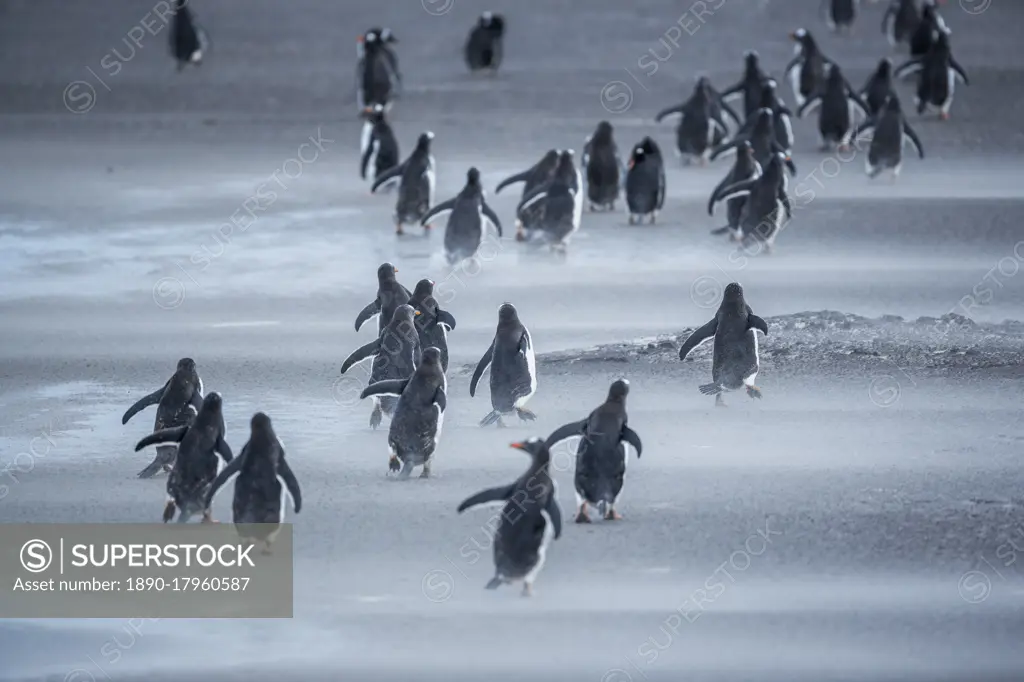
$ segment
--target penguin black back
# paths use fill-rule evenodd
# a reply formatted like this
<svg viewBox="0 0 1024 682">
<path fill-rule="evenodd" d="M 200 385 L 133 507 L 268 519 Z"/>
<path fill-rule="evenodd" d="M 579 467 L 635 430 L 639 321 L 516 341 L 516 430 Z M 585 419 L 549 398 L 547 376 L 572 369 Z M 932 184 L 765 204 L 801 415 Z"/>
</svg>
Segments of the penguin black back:
<svg viewBox="0 0 1024 682">
<path fill-rule="evenodd" d="M 587 195 L 592 210 L 598 206 L 613 209 L 620 190 L 622 166 L 613 136 L 613 126 L 607 121 L 601 121 L 592 135 L 585 143 L 583 161 Z"/>
<path fill-rule="evenodd" d="M 186 6 L 187 0 L 175 0 L 174 12 L 170 34 L 170 44 L 172 53 L 177 63 L 177 67 L 179 71 L 190 63 L 198 65 L 202 59 L 202 31 L 195 20 L 190 8 Z"/>
<path fill-rule="evenodd" d="M 485 69 L 496 71 L 500 66 L 503 56 L 503 41 L 505 30 L 505 21 L 502 15 L 489 12 L 484 12 L 479 18 L 477 23 L 470 33 L 464 49 L 464 54 L 467 65 L 471 71 L 477 71 Z"/>
<path fill-rule="evenodd" d="M 652 223 L 656 221 L 657 214 L 663 206 L 665 193 L 665 176 L 664 163 L 658 146 L 650 137 L 646 137 L 632 149 L 626 179 L 626 200 L 630 215 L 629 224 L 639 223 L 643 218 L 648 217 Z"/>
<path fill-rule="evenodd" d="M 435 281 L 427 279 L 421 279 L 417 284 L 408 302 L 420 314 L 415 317 L 415 323 L 419 334 L 421 348 L 426 349 L 433 347 L 438 348 L 442 369 L 446 373 L 448 365 L 448 354 L 447 333 L 455 328 L 456 320 L 450 313 L 440 308 L 434 296 Z"/>
</svg>

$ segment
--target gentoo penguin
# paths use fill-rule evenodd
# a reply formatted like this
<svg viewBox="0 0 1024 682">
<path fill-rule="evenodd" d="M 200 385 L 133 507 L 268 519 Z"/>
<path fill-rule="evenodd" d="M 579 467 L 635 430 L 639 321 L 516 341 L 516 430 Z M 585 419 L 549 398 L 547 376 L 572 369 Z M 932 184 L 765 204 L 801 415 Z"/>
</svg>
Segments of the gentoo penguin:
<svg viewBox="0 0 1024 682">
<path fill-rule="evenodd" d="M 607 121 L 601 121 L 592 135 L 585 140 L 581 162 L 586 188 L 586 194 L 591 212 L 599 209 L 614 210 L 624 176 L 624 166 L 613 136 L 613 126 Z"/>
<path fill-rule="evenodd" d="M 270 418 L 261 411 L 252 416 L 250 437 L 237 457 L 221 470 L 211 485 L 205 499 L 205 509 L 209 510 L 216 493 L 231 477 L 236 475 L 232 507 L 233 522 L 241 538 L 264 543 L 264 553 L 269 555 L 271 546 L 285 517 L 285 494 L 290 495 L 296 515 L 301 511 L 302 501 L 299 484 L 286 459 L 284 446 L 274 431 Z"/>
<path fill-rule="evenodd" d="M 502 235 L 501 223 L 494 211 L 488 206 L 480 181 L 478 168 L 472 167 L 468 170 L 466 184 L 457 196 L 433 207 L 420 219 L 421 225 L 427 226 L 430 221 L 443 214 L 448 214 L 444 240 L 444 251 L 447 262 L 451 265 L 474 256 L 482 243 L 486 224 L 490 223 L 500 239 Z"/>
<path fill-rule="evenodd" d="M 369 111 L 364 113 L 364 122 L 361 138 L 361 148 L 360 177 L 364 180 L 368 179 L 372 182 L 383 172 L 397 165 L 400 160 L 398 142 L 390 125 L 386 119 L 384 107 L 380 104 L 375 104 Z"/>
<path fill-rule="evenodd" d="M 786 150 L 776 138 L 774 116 L 771 110 L 767 108 L 761 108 L 755 116 L 753 125 L 746 129 L 742 135 L 738 134 L 733 140 L 716 148 L 710 155 L 710 159 L 714 160 L 726 154 L 735 152 L 739 145 L 745 141 L 749 143 L 753 150 L 754 158 L 762 167 L 766 166 L 776 154 L 782 154 L 786 166 L 795 177 L 797 168 Z"/>
<path fill-rule="evenodd" d="M 372 357 L 373 359 L 368 384 L 389 379 L 405 379 L 412 375 L 420 359 L 421 349 L 418 332 L 413 319 L 420 314 L 409 305 L 404 303 L 396 308 L 390 322 L 379 337 L 357 349 L 345 360 L 341 368 L 341 374 L 345 374 L 354 365 Z M 375 430 L 382 422 L 382 415 L 392 416 L 397 402 L 393 397 L 374 398 L 374 407 L 370 419 L 370 427 Z"/>
<path fill-rule="evenodd" d="M 169 39 L 171 52 L 176 61 L 177 70 L 181 72 L 188 64 L 200 65 L 202 61 L 204 48 L 208 46 L 208 40 L 205 32 L 196 20 L 190 8 L 186 6 L 188 0 L 174 0 L 174 11 Z"/>
<path fill-rule="evenodd" d="M 882 17 L 881 26 L 882 32 L 887 38 L 891 46 L 895 47 L 899 44 L 908 41 L 913 34 L 921 20 L 921 16 L 917 0 L 892 0 Z"/>
<path fill-rule="evenodd" d="M 386 64 L 394 89 L 393 95 L 396 99 L 401 95 L 402 83 L 401 74 L 398 65 L 398 58 L 392 46 L 398 42 L 390 28 L 373 27 L 357 38 L 356 89 L 358 93 L 364 68 L 366 51 L 366 45 L 368 41 L 376 43 L 386 59 Z"/>
<path fill-rule="evenodd" d="M 396 234 L 400 235 L 404 234 L 403 225 L 419 222 L 427 213 L 434 202 L 436 179 L 436 167 L 434 158 L 431 152 L 431 145 L 434 135 L 428 130 L 420 135 L 415 149 L 405 161 L 380 174 L 376 179 L 371 189 L 373 193 L 383 186 L 398 181 L 399 189 L 394 218 L 396 225 Z M 432 227 L 427 223 L 426 230 Z"/>
<path fill-rule="evenodd" d="M 861 90 L 860 94 L 871 116 L 875 116 L 881 109 L 883 105 L 893 91 L 892 72 L 892 61 L 888 58 L 882 58 L 878 65 Z"/>
<path fill-rule="evenodd" d="M 859 109 L 864 117 L 870 116 L 867 106 L 846 80 L 837 64 L 832 64 L 829 69 L 825 88 L 807 98 L 797 111 L 798 117 L 802 118 L 809 112 L 819 109 L 818 127 L 821 138 L 821 151 L 828 151 L 838 144 L 841 150 L 845 148 L 843 141 L 855 125 L 854 109 Z"/>
<path fill-rule="evenodd" d="M 225 440 L 225 426 L 222 410 L 222 399 L 219 393 L 212 392 L 203 399 L 202 405 L 190 426 L 178 426 L 162 429 L 140 440 L 135 448 L 136 453 L 149 445 L 172 442 L 178 443 L 176 457 L 167 482 L 168 499 L 163 514 L 163 522 L 167 523 L 174 516 L 176 505 L 179 511 L 178 522 L 185 524 L 194 513 L 202 512 L 204 524 L 213 521 L 206 503 L 206 496 L 210 486 L 217 476 L 220 465 L 218 454 L 225 464 L 230 463 L 233 457 L 231 450 Z"/>
<path fill-rule="evenodd" d="M 591 412 L 586 419 L 564 425 L 555 431 L 546 441 L 547 448 L 552 448 L 560 441 L 576 436 L 582 437 L 576 449 L 576 463 L 574 481 L 576 494 L 577 514 L 574 520 L 578 523 L 590 523 L 586 504 L 595 505 L 605 520 L 622 520 L 615 507 L 621 493 L 629 456 L 624 444 L 632 446 L 639 458 L 643 452 L 640 437 L 629 427 L 625 404 L 629 389 L 629 381 L 620 378 L 611 385 L 606 401 Z"/>
<path fill-rule="evenodd" d="M 375 104 L 380 104 L 385 110 L 389 108 L 396 86 L 396 79 L 391 60 L 393 56 L 386 44 L 382 35 L 374 31 L 369 31 L 362 39 L 363 53 L 359 63 L 357 98 L 360 110 L 369 111 Z"/>
<path fill-rule="evenodd" d="M 928 54 L 923 57 L 914 58 L 897 67 L 894 74 L 897 78 L 904 78 L 912 74 L 918 74 L 918 82 L 915 100 L 918 114 L 923 114 L 930 105 L 940 109 L 939 118 L 946 121 L 949 117 L 949 110 L 953 102 L 956 79 L 960 79 L 965 85 L 969 85 L 967 74 L 951 54 L 951 48 L 948 33 L 940 32 Z"/>
<path fill-rule="evenodd" d="M 760 67 L 759 56 L 756 51 L 747 51 L 744 55 L 744 73 L 739 82 L 725 90 L 721 94 L 723 101 L 727 102 L 733 99 L 742 97 L 743 105 L 743 111 L 745 119 L 750 119 L 760 106 L 764 83 L 770 80 L 768 76 Z"/>
<path fill-rule="evenodd" d="M 677 151 L 687 165 L 695 160 L 703 164 L 707 162 L 707 157 L 714 145 L 716 129 L 721 135 L 721 140 L 728 136 L 728 130 L 720 110 L 713 110 L 712 105 L 713 100 L 711 92 L 704 81 L 699 81 L 689 99 L 682 104 L 664 109 L 656 115 L 654 122 L 658 123 L 671 114 L 680 116 L 677 128 Z"/>
<path fill-rule="evenodd" d="M 524 224 L 532 206 L 543 203 L 541 216 L 537 224 L 533 225 L 530 233 L 523 232 L 523 238 L 517 233 L 517 241 L 526 241 L 537 235 L 553 249 L 564 253 L 573 234 L 578 231 L 581 223 L 583 203 L 583 184 L 581 174 L 575 163 L 574 150 L 568 149 L 560 153 L 559 160 L 552 178 L 542 186 L 536 188 L 520 202 L 516 210 L 520 223 Z"/>
<path fill-rule="evenodd" d="M 792 206 L 786 190 L 787 184 L 784 167 L 785 159 L 781 153 L 776 153 L 764 168 L 762 174 L 757 177 L 717 189 L 712 195 L 708 204 L 708 213 L 712 216 L 715 203 L 732 198 L 746 197 L 740 213 L 738 229 L 734 229 L 733 238 L 742 241 L 754 239 L 764 243 L 766 250 L 770 252 L 783 221 L 783 213 L 788 220 L 792 217 Z"/>
<path fill-rule="evenodd" d="M 426 349 L 434 347 L 440 351 L 442 370 L 446 373 L 448 365 L 448 354 L 447 333 L 455 329 L 456 321 L 452 314 L 440 308 L 433 294 L 435 282 L 429 279 L 423 279 L 418 282 L 408 303 L 419 314 L 415 316 L 415 322 L 419 336 L 421 348 Z"/>
<path fill-rule="evenodd" d="M 910 38 L 910 57 L 922 57 L 928 54 L 940 33 L 951 33 L 939 13 L 938 9 L 933 0 L 926 0 L 921 11 L 921 19 Z"/>
<path fill-rule="evenodd" d="M 772 122 L 776 140 L 783 151 L 789 156 L 794 143 L 794 138 L 791 119 L 792 113 L 778 95 L 776 82 L 772 79 L 768 79 L 762 84 L 761 91 L 760 107 L 772 111 Z M 737 139 L 743 139 L 751 135 L 758 118 L 756 113 L 749 116 L 736 134 Z"/>
<path fill-rule="evenodd" d="M 526 452 L 532 457 L 528 470 L 512 484 L 481 491 L 463 501 L 458 507 L 459 513 L 478 505 L 497 502 L 503 504 L 500 521 L 493 538 L 493 553 L 496 575 L 486 584 L 486 589 L 497 589 L 501 584 L 521 580 L 524 584 L 522 594 L 526 598 L 532 595 L 532 586 L 545 561 L 547 548 L 552 539 L 560 538 L 562 528 L 561 513 L 557 498 L 557 485 L 550 473 L 550 453 L 543 440 L 533 437 L 526 441 L 513 443 L 509 446 Z"/>
<path fill-rule="evenodd" d="M 859 0 L 823 0 L 822 6 L 825 11 L 825 15 L 826 23 L 829 29 L 838 33 L 850 33 L 856 17 L 857 7 Z"/>
<path fill-rule="evenodd" d="M 722 392 L 736 390 L 744 386 L 750 398 L 761 398 L 761 390 L 754 384 L 759 368 L 758 344 L 756 330 L 768 335 L 767 324 L 763 319 L 755 315 L 745 301 L 742 287 L 734 281 L 725 288 L 723 299 L 714 318 L 706 324 L 692 332 L 680 349 L 679 358 L 683 361 L 689 352 L 710 338 L 714 337 L 712 375 L 713 383 L 702 385 L 698 388 L 703 395 L 716 395 L 716 406 L 725 406 Z"/>
<path fill-rule="evenodd" d="M 158 405 L 153 431 L 157 432 L 167 428 L 190 425 L 203 403 L 203 383 L 197 372 L 195 362 L 190 358 L 182 358 L 178 362 L 176 371 L 162 387 L 140 399 L 125 412 L 122 418 L 122 425 L 126 424 L 135 414 L 151 405 Z M 150 478 L 162 469 L 169 472 L 175 456 L 176 446 L 157 446 L 157 453 L 152 463 L 138 473 L 138 478 Z"/>
<path fill-rule="evenodd" d="M 498 322 L 495 335 L 489 347 L 480 360 L 473 374 L 470 385 L 470 396 L 475 397 L 477 385 L 485 369 L 490 365 L 490 391 L 492 410 L 479 422 L 482 427 L 496 422 L 500 428 L 505 426 L 501 416 L 515 412 L 523 421 L 533 421 L 537 416 L 531 411 L 524 408 L 537 389 L 537 374 L 535 354 L 530 333 L 526 326 L 520 321 L 516 308 L 511 303 L 503 303 L 498 310 Z"/>
<path fill-rule="evenodd" d="M 639 224 L 646 218 L 653 225 L 656 221 L 659 213 L 663 208 L 666 191 L 666 178 L 663 159 L 658 145 L 650 137 L 646 137 L 633 148 L 628 165 L 625 187 L 627 210 L 629 214 L 628 221 L 630 225 Z"/>
<path fill-rule="evenodd" d="M 505 23 L 503 16 L 487 11 L 480 16 L 477 23 L 471 31 L 464 48 L 464 55 L 468 68 L 473 72 L 486 70 L 493 74 L 497 72 L 503 58 L 503 42 Z"/>
<path fill-rule="evenodd" d="M 391 320 L 397 307 L 408 302 L 411 294 L 396 278 L 397 268 L 389 262 L 385 262 L 378 267 L 377 271 L 378 287 L 376 297 L 360 311 L 355 321 L 355 331 L 359 331 L 364 323 L 376 316 L 378 320 L 378 337 Z"/>
<path fill-rule="evenodd" d="M 388 443 L 390 452 L 389 471 L 400 470 L 399 478 L 408 478 L 415 466 L 424 466 L 420 478 L 429 478 L 431 471 L 432 457 L 440 438 L 446 406 L 446 382 L 439 349 L 430 346 L 423 351 L 420 363 L 412 375 L 404 379 L 383 380 L 372 383 L 359 395 L 364 399 L 371 396 L 381 400 L 386 396 L 397 401 L 389 430 Z"/>
<path fill-rule="evenodd" d="M 712 192 L 712 196 L 724 188 L 741 182 L 759 177 L 762 173 L 762 169 L 759 163 L 755 160 L 752 147 L 748 141 L 742 141 L 737 147 L 735 163 L 729 172 Z M 729 231 L 734 240 L 743 234 L 740 228 L 740 220 L 743 207 L 746 201 L 745 197 L 741 196 L 727 200 L 727 224 L 723 227 L 713 230 L 711 234 L 721 234 Z"/>
<path fill-rule="evenodd" d="M 897 95 L 893 92 L 886 101 L 878 114 L 862 123 L 849 137 L 855 139 L 864 132 L 871 130 L 872 134 L 868 155 L 865 162 L 865 170 L 869 177 L 873 178 L 886 169 L 892 169 L 894 181 L 899 175 L 902 163 L 902 149 L 905 143 L 909 141 L 917 151 L 920 158 L 924 159 L 924 149 L 917 134 L 905 119 Z"/>
<path fill-rule="evenodd" d="M 537 188 L 543 185 L 552 179 L 560 157 L 560 150 L 551 149 L 532 167 L 520 173 L 510 176 L 499 183 L 494 193 L 499 195 L 502 189 L 512 184 L 523 182 L 524 186 L 521 198 L 521 202 Z M 525 238 L 525 230 L 534 228 L 543 216 L 543 204 L 536 204 L 516 218 L 516 239 L 522 242 Z"/>
<path fill-rule="evenodd" d="M 707 99 L 710 103 L 709 111 L 713 118 L 722 120 L 733 125 L 737 130 L 742 124 L 741 119 L 728 103 L 726 103 L 722 95 L 711 83 L 707 76 L 701 74 L 697 81 L 697 86 L 703 88 L 706 92 Z M 729 130 L 724 131 L 716 125 L 713 135 L 713 146 L 717 146 L 729 137 Z"/>
<path fill-rule="evenodd" d="M 796 55 L 786 68 L 785 72 L 790 81 L 796 103 L 798 107 L 802 106 L 807 98 L 824 88 L 826 74 L 825 70 L 827 65 L 831 63 L 821 52 L 816 42 L 812 36 L 806 29 L 801 28 L 790 34 L 790 38 L 796 43 L 795 49 Z"/>
</svg>

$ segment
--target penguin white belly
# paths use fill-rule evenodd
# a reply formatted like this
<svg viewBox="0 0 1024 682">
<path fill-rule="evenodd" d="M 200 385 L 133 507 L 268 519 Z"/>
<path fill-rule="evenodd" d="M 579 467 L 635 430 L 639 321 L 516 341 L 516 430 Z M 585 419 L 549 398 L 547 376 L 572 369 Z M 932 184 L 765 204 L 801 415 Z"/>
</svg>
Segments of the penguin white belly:
<svg viewBox="0 0 1024 682">
<path fill-rule="evenodd" d="M 436 175 L 436 169 L 434 157 L 430 155 L 429 160 L 428 167 L 425 173 L 428 183 L 429 206 L 433 208 L 435 201 Z"/>
<path fill-rule="evenodd" d="M 571 234 L 576 232 L 580 228 L 583 210 L 584 199 L 582 175 L 578 169 L 575 170 L 576 180 L 576 189 L 574 197 L 573 229 Z M 564 241 L 568 241 L 568 235 Z"/>
<path fill-rule="evenodd" d="M 759 347 L 756 329 L 751 329 L 747 331 L 752 337 L 753 348 L 755 361 L 755 370 L 749 377 L 745 377 L 743 380 L 744 385 L 749 386 L 753 386 L 759 369 Z"/>
<path fill-rule="evenodd" d="M 365 155 L 366 152 L 370 145 L 372 140 L 373 125 L 370 121 L 365 121 L 361 131 L 360 146 L 360 151 L 361 155 Z"/>
<path fill-rule="evenodd" d="M 377 169 L 377 159 L 380 145 L 378 141 L 375 140 L 371 143 L 372 147 L 367 165 L 368 175 L 367 179 L 372 184 L 379 173 L 381 169 Z"/>
<path fill-rule="evenodd" d="M 805 99 L 800 92 L 800 84 L 801 74 L 804 67 L 804 63 L 800 61 L 788 74 L 796 103 L 798 108 L 804 104 Z"/>
<path fill-rule="evenodd" d="M 543 567 L 546 559 L 546 551 L 554 535 L 554 527 L 550 516 L 546 510 L 540 510 L 545 523 L 540 545 L 537 551 L 538 555 L 537 563 L 533 567 L 524 577 L 524 583 L 532 584 Z"/>
<path fill-rule="evenodd" d="M 516 408 L 522 408 L 529 400 L 536 391 L 537 385 L 537 378 L 535 354 L 532 345 L 532 337 L 526 350 L 525 355 L 527 362 L 528 372 L 530 376 L 530 392 L 526 395 L 516 400 L 514 404 Z"/>
<path fill-rule="evenodd" d="M 199 378 L 198 381 L 198 392 L 200 396 L 200 397 L 204 397 L 204 385 L 201 378 Z"/>
<path fill-rule="evenodd" d="M 437 424 L 433 440 L 436 449 L 440 439 L 442 431 L 444 419 L 444 413 L 439 406 L 434 402 L 433 406 L 437 412 Z"/>
<path fill-rule="evenodd" d="M 291 497 L 284 480 L 280 475 L 277 475 L 277 480 L 281 488 L 280 495 L 280 504 L 276 522 L 281 523 L 284 521 L 286 514 L 286 502 Z"/>
<path fill-rule="evenodd" d="M 956 78 L 954 70 L 950 68 L 947 71 L 947 95 L 946 100 L 942 103 L 940 108 L 943 114 L 947 114 L 953 102 Z"/>
</svg>

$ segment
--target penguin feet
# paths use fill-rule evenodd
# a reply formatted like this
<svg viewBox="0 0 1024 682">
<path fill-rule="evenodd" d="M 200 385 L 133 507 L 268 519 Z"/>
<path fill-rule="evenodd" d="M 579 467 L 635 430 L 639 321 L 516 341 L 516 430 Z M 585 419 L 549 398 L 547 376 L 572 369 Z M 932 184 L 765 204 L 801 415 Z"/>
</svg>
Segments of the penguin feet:
<svg viewBox="0 0 1024 682">
<path fill-rule="evenodd" d="M 536 415 L 531 411 L 524 408 L 516 408 L 516 412 L 519 418 L 524 421 L 536 421 Z"/>
<path fill-rule="evenodd" d="M 169 500 L 166 505 L 163 514 L 162 519 L 164 523 L 167 523 L 173 518 L 176 508 L 175 502 L 173 500 Z"/>
<path fill-rule="evenodd" d="M 521 228 L 516 231 L 515 240 L 518 242 L 527 242 L 527 237 L 524 230 Z"/>
<path fill-rule="evenodd" d="M 404 236 L 405 232 L 404 232 L 402 224 L 401 225 L 400 223 L 396 225 L 396 230 L 395 232 L 396 236 Z"/>
<path fill-rule="evenodd" d="M 402 467 L 400 461 L 398 457 L 393 454 L 389 460 L 389 470 L 388 474 L 393 472 L 400 471 Z"/>
<path fill-rule="evenodd" d="M 659 212 L 655 211 L 651 213 L 649 221 L 650 224 L 656 224 L 658 216 L 658 213 Z"/>
<path fill-rule="evenodd" d="M 746 391 L 749 397 L 753 399 L 762 399 L 762 393 L 760 388 L 754 385 L 750 385 L 746 387 Z"/>
<path fill-rule="evenodd" d="M 382 421 L 383 414 L 379 406 L 374 408 L 371 414 L 369 423 L 371 428 L 375 430 L 379 427 Z"/>
<path fill-rule="evenodd" d="M 428 460 L 424 465 L 421 473 L 419 478 L 426 479 L 431 477 L 431 464 Z"/>
<path fill-rule="evenodd" d="M 948 121 L 950 117 L 949 113 L 948 112 L 940 111 L 939 116 L 939 120 L 944 121 Z"/>
<path fill-rule="evenodd" d="M 410 462 L 406 462 L 403 466 L 398 476 L 398 480 L 407 480 L 411 475 L 413 468 L 413 464 Z"/>
<path fill-rule="evenodd" d="M 524 582 L 523 591 L 522 589 L 521 597 L 528 598 L 533 596 L 532 584 L 528 582 Z"/>
<path fill-rule="evenodd" d="M 613 507 L 609 506 L 605 513 L 603 518 L 607 521 L 611 521 L 622 520 L 623 518 Z"/>
<path fill-rule="evenodd" d="M 208 509 L 203 512 L 201 522 L 202 524 L 206 524 L 217 523 L 212 517 L 212 510 Z"/>
<path fill-rule="evenodd" d="M 716 395 L 715 406 L 718 407 L 727 407 L 727 404 L 725 403 L 723 395 L 720 393 Z"/>
<path fill-rule="evenodd" d="M 628 220 L 628 224 L 631 225 L 637 224 L 635 218 L 633 214 L 630 214 Z"/>
<path fill-rule="evenodd" d="M 508 428 L 507 424 L 503 421 L 503 419 L 499 416 L 497 420 L 496 419 L 497 428 L 503 429 Z"/>
<path fill-rule="evenodd" d="M 591 523 L 591 520 L 587 512 L 587 506 L 584 502 L 580 507 L 576 516 L 574 520 L 578 524 L 582 524 Z"/>
<path fill-rule="evenodd" d="M 501 422 L 501 415 L 497 410 L 493 410 L 485 416 L 478 424 L 482 427 L 487 426 L 496 422 L 498 422 L 499 426 L 504 426 Z"/>
</svg>

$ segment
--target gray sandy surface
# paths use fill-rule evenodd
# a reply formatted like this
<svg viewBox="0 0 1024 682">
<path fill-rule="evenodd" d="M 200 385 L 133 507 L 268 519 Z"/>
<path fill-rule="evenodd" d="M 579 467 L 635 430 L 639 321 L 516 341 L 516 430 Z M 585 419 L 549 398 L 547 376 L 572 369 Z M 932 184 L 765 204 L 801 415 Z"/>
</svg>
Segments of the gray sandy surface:
<svg viewBox="0 0 1024 682">
<path fill-rule="evenodd" d="M 680 100 L 702 71 L 722 88 L 739 77 L 742 51 L 754 47 L 777 78 L 792 52 L 787 33 L 803 24 L 858 85 L 889 49 L 878 29 L 883 4 L 865 5 L 853 39 L 827 35 L 814 2 L 726 2 L 699 21 L 687 2 L 552 0 L 535 8 L 508 0 L 387 3 L 311 0 L 192 3 L 214 41 L 204 66 L 176 75 L 166 53 L 166 29 L 132 52 L 122 40 L 154 5 L 120 0 L 101 3 L 11 0 L 0 4 L 0 154 L 8 170 L 0 187 L 0 522 L 135 522 L 159 519 L 165 481 L 133 478 L 150 455 L 131 452 L 150 424 L 150 411 L 121 426 L 125 407 L 164 382 L 180 356 L 194 356 L 207 388 L 224 394 L 229 443 L 238 452 L 256 409 L 271 415 L 304 490 L 304 510 L 295 521 L 295 618 L 276 621 L 0 620 L 0 680 L 472 679 L 643 680 L 1016 680 L 1024 679 L 1021 472 L 1021 362 L 1024 351 L 1023 201 L 1024 75 L 1018 37 L 1024 6 L 1007 1 L 947 3 L 943 13 L 972 86 L 959 88 L 949 123 L 911 116 L 929 157 L 908 160 L 898 184 L 865 179 L 862 154 L 819 154 L 814 120 L 796 123 L 795 215 L 770 256 L 748 253 L 708 234 L 724 218 L 706 216 L 706 196 L 728 169 L 726 160 L 700 169 L 668 163 L 668 202 L 660 225 L 627 228 L 623 214 L 587 214 L 566 260 L 522 251 L 511 237 L 516 189 L 490 199 L 506 226 L 506 239 L 487 241 L 477 261 L 452 272 L 439 255 L 441 235 L 396 241 L 390 223 L 393 196 L 372 197 L 357 175 L 359 129 L 351 93 L 355 35 L 374 24 L 394 28 L 407 87 L 391 116 L 405 156 L 421 130 L 434 130 L 441 200 L 459 191 L 469 165 L 479 166 L 487 188 L 533 163 L 547 147 L 580 147 L 599 119 L 612 121 L 623 149 L 649 133 L 670 150 L 674 131 L 651 123 L 655 111 Z M 630 379 L 629 420 L 644 440 L 644 455 L 630 461 L 619 523 L 566 524 L 529 601 L 512 589 L 482 590 L 491 574 L 487 509 L 455 514 L 457 502 L 478 489 L 513 480 L 527 463 L 508 443 L 586 416 L 620 375 Z M 449 408 L 432 481 L 386 479 L 386 434 L 368 429 L 364 366 L 339 378 L 340 363 L 372 333 L 351 329 L 356 312 L 373 297 L 376 266 L 394 261 L 406 286 L 430 276 L 459 325 L 451 336 Z M 740 281 L 771 333 L 762 339 L 761 402 L 735 395 L 719 410 L 695 388 L 710 377 L 709 346 L 681 364 L 674 355 L 684 335 L 710 318 L 729 281 Z M 469 373 L 490 340 L 499 304 L 515 302 L 539 352 L 538 422 L 500 431 L 476 426 L 489 407 L 486 396 L 468 397 Z M 483 9 L 505 12 L 509 22 L 506 67 L 493 81 L 466 75 L 458 52 L 469 26 Z M 564 517 L 573 507 L 571 442 L 554 453 Z M 231 220 L 276 173 L 275 200 L 241 228 Z M 312 163 L 291 162 L 311 136 L 322 144 Z M 659 41 L 674 23 L 689 28 L 669 50 Z M 230 518 L 230 494 L 215 502 L 216 518 Z M 648 76 L 651 49 L 665 60 Z"/>
</svg>

